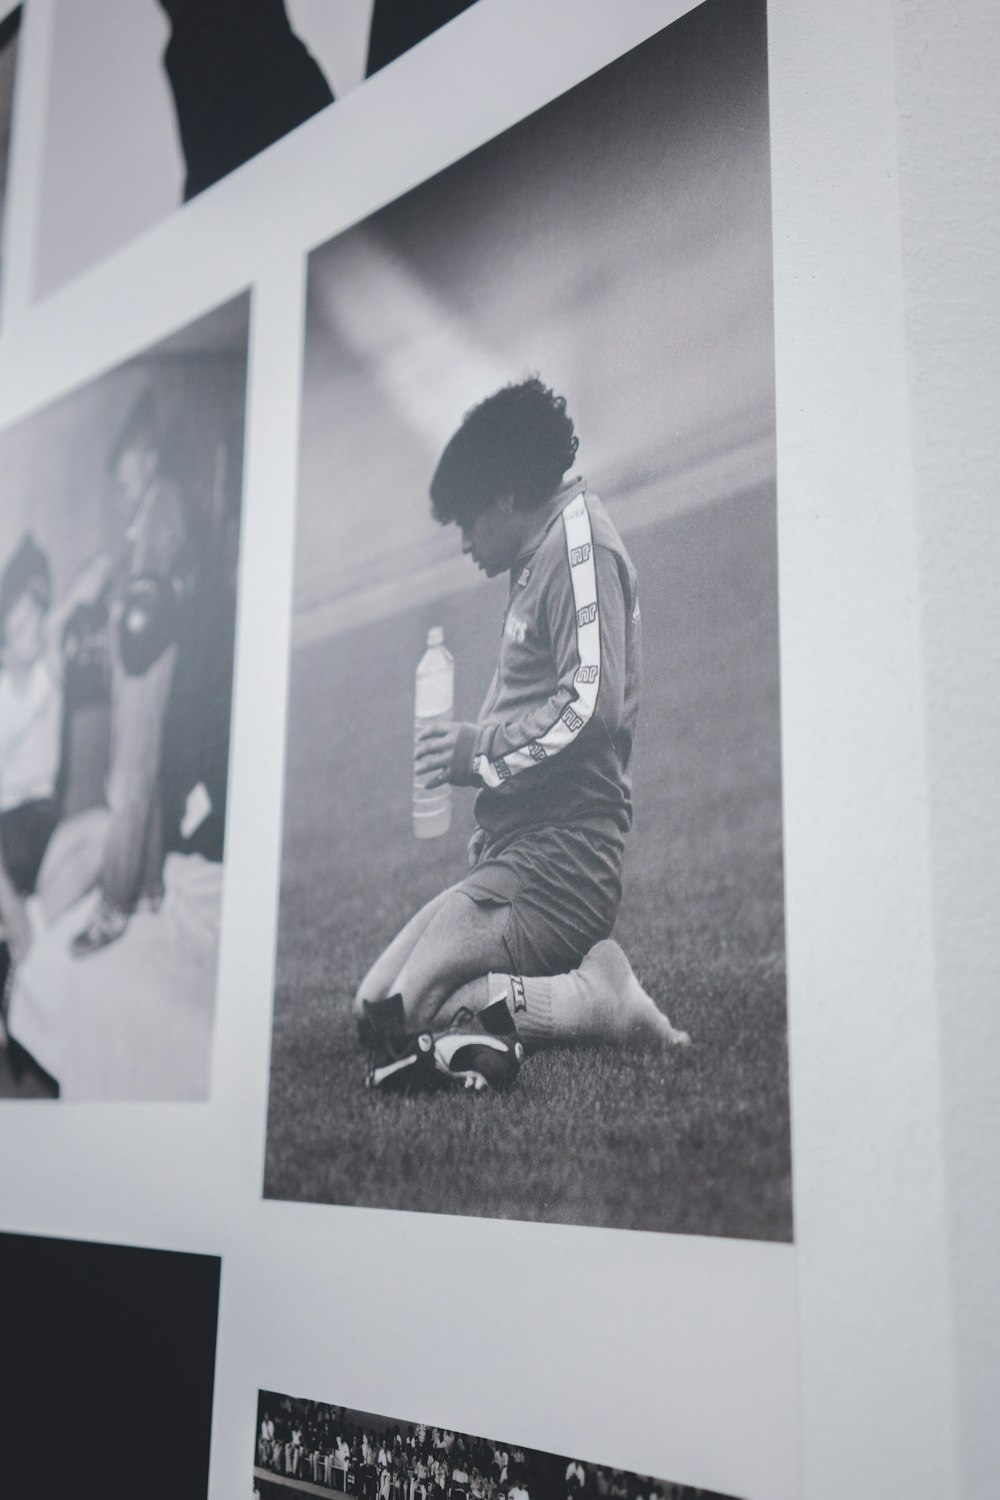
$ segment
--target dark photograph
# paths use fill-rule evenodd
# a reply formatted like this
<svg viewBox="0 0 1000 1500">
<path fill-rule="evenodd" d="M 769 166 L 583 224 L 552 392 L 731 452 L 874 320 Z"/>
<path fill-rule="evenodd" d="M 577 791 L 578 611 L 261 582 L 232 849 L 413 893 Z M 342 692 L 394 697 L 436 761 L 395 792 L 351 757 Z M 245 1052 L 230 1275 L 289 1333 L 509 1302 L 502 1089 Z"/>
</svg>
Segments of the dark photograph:
<svg viewBox="0 0 1000 1500">
<path fill-rule="evenodd" d="M 432 35 L 473 5 L 475 0 L 101 0 L 100 6 L 80 5 L 78 0 L 56 0 L 47 112 L 47 131 L 35 289 L 43 295 L 217 182 Z"/>
<path fill-rule="evenodd" d="M 12 1500 L 51 1500 L 70 1494 L 110 1500 L 203 1500 L 207 1494 L 221 1261 L 217 1257 L 3 1233 L 0 1237 L 0 1277 L 7 1290 L 0 1364 L 0 1493 Z"/>
<path fill-rule="evenodd" d="M 196 1100 L 208 1097 L 222 884 L 241 506 L 249 299 L 244 295 L 0 435 L 5 500 L 0 517 L 0 981 L 2 985 L 0 1096 L 103 1100 Z"/>
<path fill-rule="evenodd" d="M 255 1500 L 288 1500 L 289 1494 L 346 1494 L 361 1500 L 733 1500 L 718 1493 L 537 1450 L 501 1439 L 477 1436 L 426 1423 L 402 1422 L 383 1416 L 269 1392 L 259 1392 L 253 1494 Z"/>
<path fill-rule="evenodd" d="M 266 1197 L 772 1240 L 791 1239 L 781 794 L 772 308 L 765 9 L 753 0 L 711 0 L 517 126 L 310 257 L 282 868 L 265 1185 Z"/>
<path fill-rule="evenodd" d="M 5 213 L 13 112 L 15 79 L 22 9 L 19 5 L 0 17 L 0 285 L 2 285 L 3 263 L 3 249 L 5 234 Z"/>
</svg>

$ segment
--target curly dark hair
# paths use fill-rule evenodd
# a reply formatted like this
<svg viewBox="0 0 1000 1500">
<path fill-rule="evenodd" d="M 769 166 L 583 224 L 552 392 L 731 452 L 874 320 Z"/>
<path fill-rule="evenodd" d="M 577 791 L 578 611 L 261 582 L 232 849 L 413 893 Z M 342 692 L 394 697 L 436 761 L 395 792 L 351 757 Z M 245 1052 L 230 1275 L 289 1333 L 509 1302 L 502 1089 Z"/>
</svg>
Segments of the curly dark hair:
<svg viewBox="0 0 1000 1500">
<path fill-rule="evenodd" d="M 575 458 L 579 443 L 563 397 L 557 395 L 535 375 L 519 383 L 507 385 L 467 412 L 460 426 L 443 451 L 430 485 L 433 516 L 442 524 L 471 522 L 498 499 L 509 495 L 517 509 L 530 510 L 539 507 L 550 497 Z"/>
</svg>

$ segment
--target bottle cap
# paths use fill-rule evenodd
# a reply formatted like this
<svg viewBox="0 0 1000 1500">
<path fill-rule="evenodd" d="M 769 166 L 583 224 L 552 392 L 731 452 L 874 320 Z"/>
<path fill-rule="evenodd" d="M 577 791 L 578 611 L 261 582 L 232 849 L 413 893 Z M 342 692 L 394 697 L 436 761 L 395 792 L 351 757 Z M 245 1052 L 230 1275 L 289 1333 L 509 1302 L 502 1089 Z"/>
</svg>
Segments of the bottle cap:
<svg viewBox="0 0 1000 1500">
<path fill-rule="evenodd" d="M 434 626 L 429 629 L 427 637 L 427 646 L 430 647 L 443 645 L 444 640 L 444 634 L 443 627 L 439 626 Z"/>
</svg>

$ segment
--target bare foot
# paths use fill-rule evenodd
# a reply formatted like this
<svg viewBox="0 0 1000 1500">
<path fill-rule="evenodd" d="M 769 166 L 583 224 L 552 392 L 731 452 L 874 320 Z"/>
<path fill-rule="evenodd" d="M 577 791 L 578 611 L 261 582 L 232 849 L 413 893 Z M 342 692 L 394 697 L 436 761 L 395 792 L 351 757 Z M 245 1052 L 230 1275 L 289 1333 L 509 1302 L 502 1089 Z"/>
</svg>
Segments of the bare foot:
<svg viewBox="0 0 1000 1500">
<path fill-rule="evenodd" d="M 613 996 L 615 1001 L 608 1025 L 609 1039 L 620 1041 L 647 1039 L 659 1041 L 661 1045 L 686 1047 L 691 1044 L 690 1034 L 675 1027 L 639 982 L 626 955 L 618 943 L 611 939 L 598 942 L 584 958 L 579 971 L 591 983 Z"/>
</svg>

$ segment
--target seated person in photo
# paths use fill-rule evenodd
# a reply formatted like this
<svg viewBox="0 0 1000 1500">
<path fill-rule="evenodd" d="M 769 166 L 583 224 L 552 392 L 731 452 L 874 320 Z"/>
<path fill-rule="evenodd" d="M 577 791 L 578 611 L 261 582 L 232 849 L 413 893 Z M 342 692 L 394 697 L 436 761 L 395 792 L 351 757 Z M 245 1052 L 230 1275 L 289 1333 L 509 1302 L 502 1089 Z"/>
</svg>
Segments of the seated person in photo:
<svg viewBox="0 0 1000 1500">
<path fill-rule="evenodd" d="M 135 406 L 110 455 L 109 467 L 126 530 L 115 568 L 110 619 L 112 740 L 107 797 L 110 815 L 99 882 L 99 895 L 92 917 L 70 945 L 75 958 L 93 954 L 122 936 L 134 911 L 142 906 L 157 910 L 163 895 L 164 832 L 160 779 L 164 730 L 176 666 L 178 634 L 184 590 L 183 567 L 188 528 L 178 486 L 162 472 L 155 403 L 148 391 Z"/>
<path fill-rule="evenodd" d="M 103 556 L 96 559 L 78 575 L 66 598 L 54 609 L 51 604 L 51 573 L 48 557 L 30 536 L 26 536 L 0 576 L 0 912 L 8 953 L 0 957 L 5 979 L 9 960 L 22 961 L 31 945 L 32 930 L 24 902 L 35 891 L 42 860 L 59 819 L 57 789 L 62 757 L 64 691 L 62 642 L 67 622 L 77 607 L 94 603 L 106 586 L 109 566 Z"/>
</svg>

